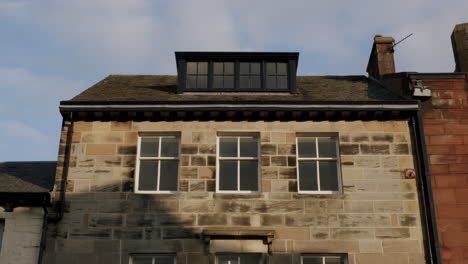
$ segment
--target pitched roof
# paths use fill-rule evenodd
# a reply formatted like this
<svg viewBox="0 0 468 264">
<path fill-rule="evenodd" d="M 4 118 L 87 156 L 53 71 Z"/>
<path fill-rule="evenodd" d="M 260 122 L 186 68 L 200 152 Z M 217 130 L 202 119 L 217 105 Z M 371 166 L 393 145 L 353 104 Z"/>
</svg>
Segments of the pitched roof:
<svg viewBox="0 0 468 264">
<path fill-rule="evenodd" d="M 22 192 L 26 193 L 44 192 L 48 192 L 52 190 L 55 178 L 56 162 L 50 161 L 41 161 L 37 162 L 0 162 L 0 193 L 5 192 Z"/>
<path fill-rule="evenodd" d="M 187 93 L 177 94 L 177 76 L 173 75 L 110 75 L 70 100 L 61 103 L 70 104 L 87 102 L 88 103 L 144 102 L 155 103 L 165 102 L 169 103 L 186 102 L 237 102 L 241 101 L 270 102 L 349 102 L 406 101 L 403 97 L 395 94 L 374 80 L 364 76 L 297 76 L 297 94 L 275 93 L 216 93 L 212 92 L 206 93 Z"/>
</svg>

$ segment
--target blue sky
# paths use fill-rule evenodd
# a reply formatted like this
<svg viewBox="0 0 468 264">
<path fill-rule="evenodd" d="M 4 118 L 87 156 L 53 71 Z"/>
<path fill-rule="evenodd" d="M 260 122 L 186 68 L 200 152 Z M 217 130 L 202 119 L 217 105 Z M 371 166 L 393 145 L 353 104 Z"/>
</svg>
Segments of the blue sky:
<svg viewBox="0 0 468 264">
<path fill-rule="evenodd" d="M 61 119 L 58 109 L 59 101 L 69 99 L 110 74 L 176 74 L 174 51 L 200 50 L 205 51 L 300 51 L 300 59 L 298 73 L 304 75 L 341 75 L 364 74 L 374 34 L 394 37 L 397 41 L 410 33 L 415 34 L 397 47 L 395 55 L 397 71 L 450 72 L 455 68 L 449 36 L 455 24 L 468 22 L 468 0 L 439 1 L 421 0 L 402 1 L 359 0 L 349 1 L 326 0 L 322 1 L 306 0 L 279 1 L 275 0 L 238 0 L 234 1 L 216 0 L 175 0 L 169 1 L 129 0 L 0 0 L 0 161 L 25 160 L 56 160 Z"/>
</svg>

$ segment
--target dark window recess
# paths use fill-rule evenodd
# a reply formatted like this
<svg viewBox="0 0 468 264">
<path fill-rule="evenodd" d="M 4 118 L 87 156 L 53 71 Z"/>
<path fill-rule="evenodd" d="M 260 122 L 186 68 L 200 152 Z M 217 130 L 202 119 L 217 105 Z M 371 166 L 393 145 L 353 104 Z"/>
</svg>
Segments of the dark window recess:
<svg viewBox="0 0 468 264">
<path fill-rule="evenodd" d="M 208 88 L 208 62 L 187 62 L 187 83 L 186 81 L 187 88 L 192 89 L 204 89 Z"/>
<path fill-rule="evenodd" d="M 240 68 L 239 72 L 240 76 L 240 86 L 239 84 L 240 89 L 251 89 L 258 90 L 262 88 L 261 81 L 261 63 L 255 62 L 251 63 L 247 62 L 240 62 Z"/>
<path fill-rule="evenodd" d="M 266 65 L 266 88 L 269 89 L 287 89 L 288 85 L 287 63 L 281 63 L 267 62 Z"/>
<path fill-rule="evenodd" d="M 299 53 L 263 52 L 176 52 L 176 56 L 178 73 L 178 84 L 177 92 L 181 93 L 185 91 L 194 91 L 207 92 L 212 91 L 235 92 L 262 92 L 266 91 L 271 92 L 290 92 L 294 93 L 296 90 L 296 71 Z"/>
</svg>

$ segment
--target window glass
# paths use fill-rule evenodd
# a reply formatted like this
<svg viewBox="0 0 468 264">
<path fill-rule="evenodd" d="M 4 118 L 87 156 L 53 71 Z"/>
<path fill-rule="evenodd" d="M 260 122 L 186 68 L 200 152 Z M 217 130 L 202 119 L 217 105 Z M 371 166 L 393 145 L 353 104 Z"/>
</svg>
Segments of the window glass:
<svg viewBox="0 0 468 264">
<path fill-rule="evenodd" d="M 240 161 L 240 189 L 241 191 L 245 191 L 258 190 L 258 161 L 250 161 L 244 160 L 246 161 Z"/>
<path fill-rule="evenodd" d="M 323 264 L 323 258 L 321 257 L 303 257 L 303 259 L 302 264 Z"/>
<path fill-rule="evenodd" d="M 133 256 L 132 255 L 130 264 L 175 264 L 175 257 L 173 256 L 160 256 L 154 255 L 156 256 Z"/>
<path fill-rule="evenodd" d="M 213 65 L 213 88 L 218 89 L 233 89 L 234 87 L 234 62 L 214 62 Z"/>
<path fill-rule="evenodd" d="M 323 256 L 317 255 L 313 255 L 315 256 L 302 256 L 302 264 L 344 264 L 344 260 L 346 258 L 338 255 L 336 256 L 331 255 Z"/>
<path fill-rule="evenodd" d="M 239 254 L 237 255 L 223 255 L 217 256 L 217 263 L 220 264 L 260 264 L 263 257 L 259 254 Z"/>
<path fill-rule="evenodd" d="M 146 191 L 156 190 L 157 188 L 157 179 L 158 167 L 158 163 L 157 161 L 149 160 L 141 160 L 140 162 L 139 175 L 139 190 Z"/>
<path fill-rule="evenodd" d="M 297 154 L 298 172 L 299 191 L 332 192 L 337 192 L 341 190 L 340 183 L 339 167 L 337 153 L 337 137 L 299 137 L 297 140 Z"/>
<path fill-rule="evenodd" d="M 140 140 L 139 153 L 137 165 L 136 192 L 141 191 L 177 191 L 178 187 L 179 148 L 179 138 L 175 136 L 150 136 L 146 137 L 141 137 Z"/>
<path fill-rule="evenodd" d="M 187 62 L 187 70 L 186 87 L 190 89 L 199 89 L 208 88 L 208 62 Z"/>
<path fill-rule="evenodd" d="M 237 165 L 237 161 L 233 161 L 223 160 L 219 162 L 219 174 L 220 172 L 219 186 L 220 190 L 230 190 L 235 191 L 238 189 L 237 186 L 237 175 L 238 175 L 237 171 L 238 167 Z"/>
<path fill-rule="evenodd" d="M 219 183 L 218 187 L 218 191 L 259 191 L 259 175 L 258 170 L 259 166 L 258 161 L 258 138 L 254 137 L 241 136 L 235 137 L 219 137 L 219 153 L 218 158 L 219 162 L 218 175 L 218 179 Z"/>
<path fill-rule="evenodd" d="M 152 264 L 153 262 L 153 257 L 149 256 L 134 256 L 136 257 L 132 257 L 132 264 Z"/>
</svg>

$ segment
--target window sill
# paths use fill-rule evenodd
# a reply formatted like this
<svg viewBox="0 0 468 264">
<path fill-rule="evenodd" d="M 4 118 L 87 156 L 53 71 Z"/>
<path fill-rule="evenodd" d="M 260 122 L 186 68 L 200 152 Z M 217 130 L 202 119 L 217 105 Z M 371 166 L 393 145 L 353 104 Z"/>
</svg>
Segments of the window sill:
<svg viewBox="0 0 468 264">
<path fill-rule="evenodd" d="M 180 191 L 134 191 L 135 194 L 157 194 L 155 195 L 160 194 L 176 194 Z"/>
<path fill-rule="evenodd" d="M 247 193 L 231 192 L 216 192 L 215 194 L 214 192 L 213 198 L 222 199 L 257 199 L 262 198 L 264 197 L 263 193 L 259 192 L 252 193 L 252 192 Z"/>
<path fill-rule="evenodd" d="M 307 199 L 305 198 L 318 199 L 322 198 L 325 199 L 331 199 L 329 198 L 336 199 L 343 199 L 345 196 L 346 195 L 342 192 L 327 193 L 319 192 L 311 192 L 307 193 L 303 192 L 301 192 L 293 194 L 293 198 L 296 199 Z"/>
</svg>

